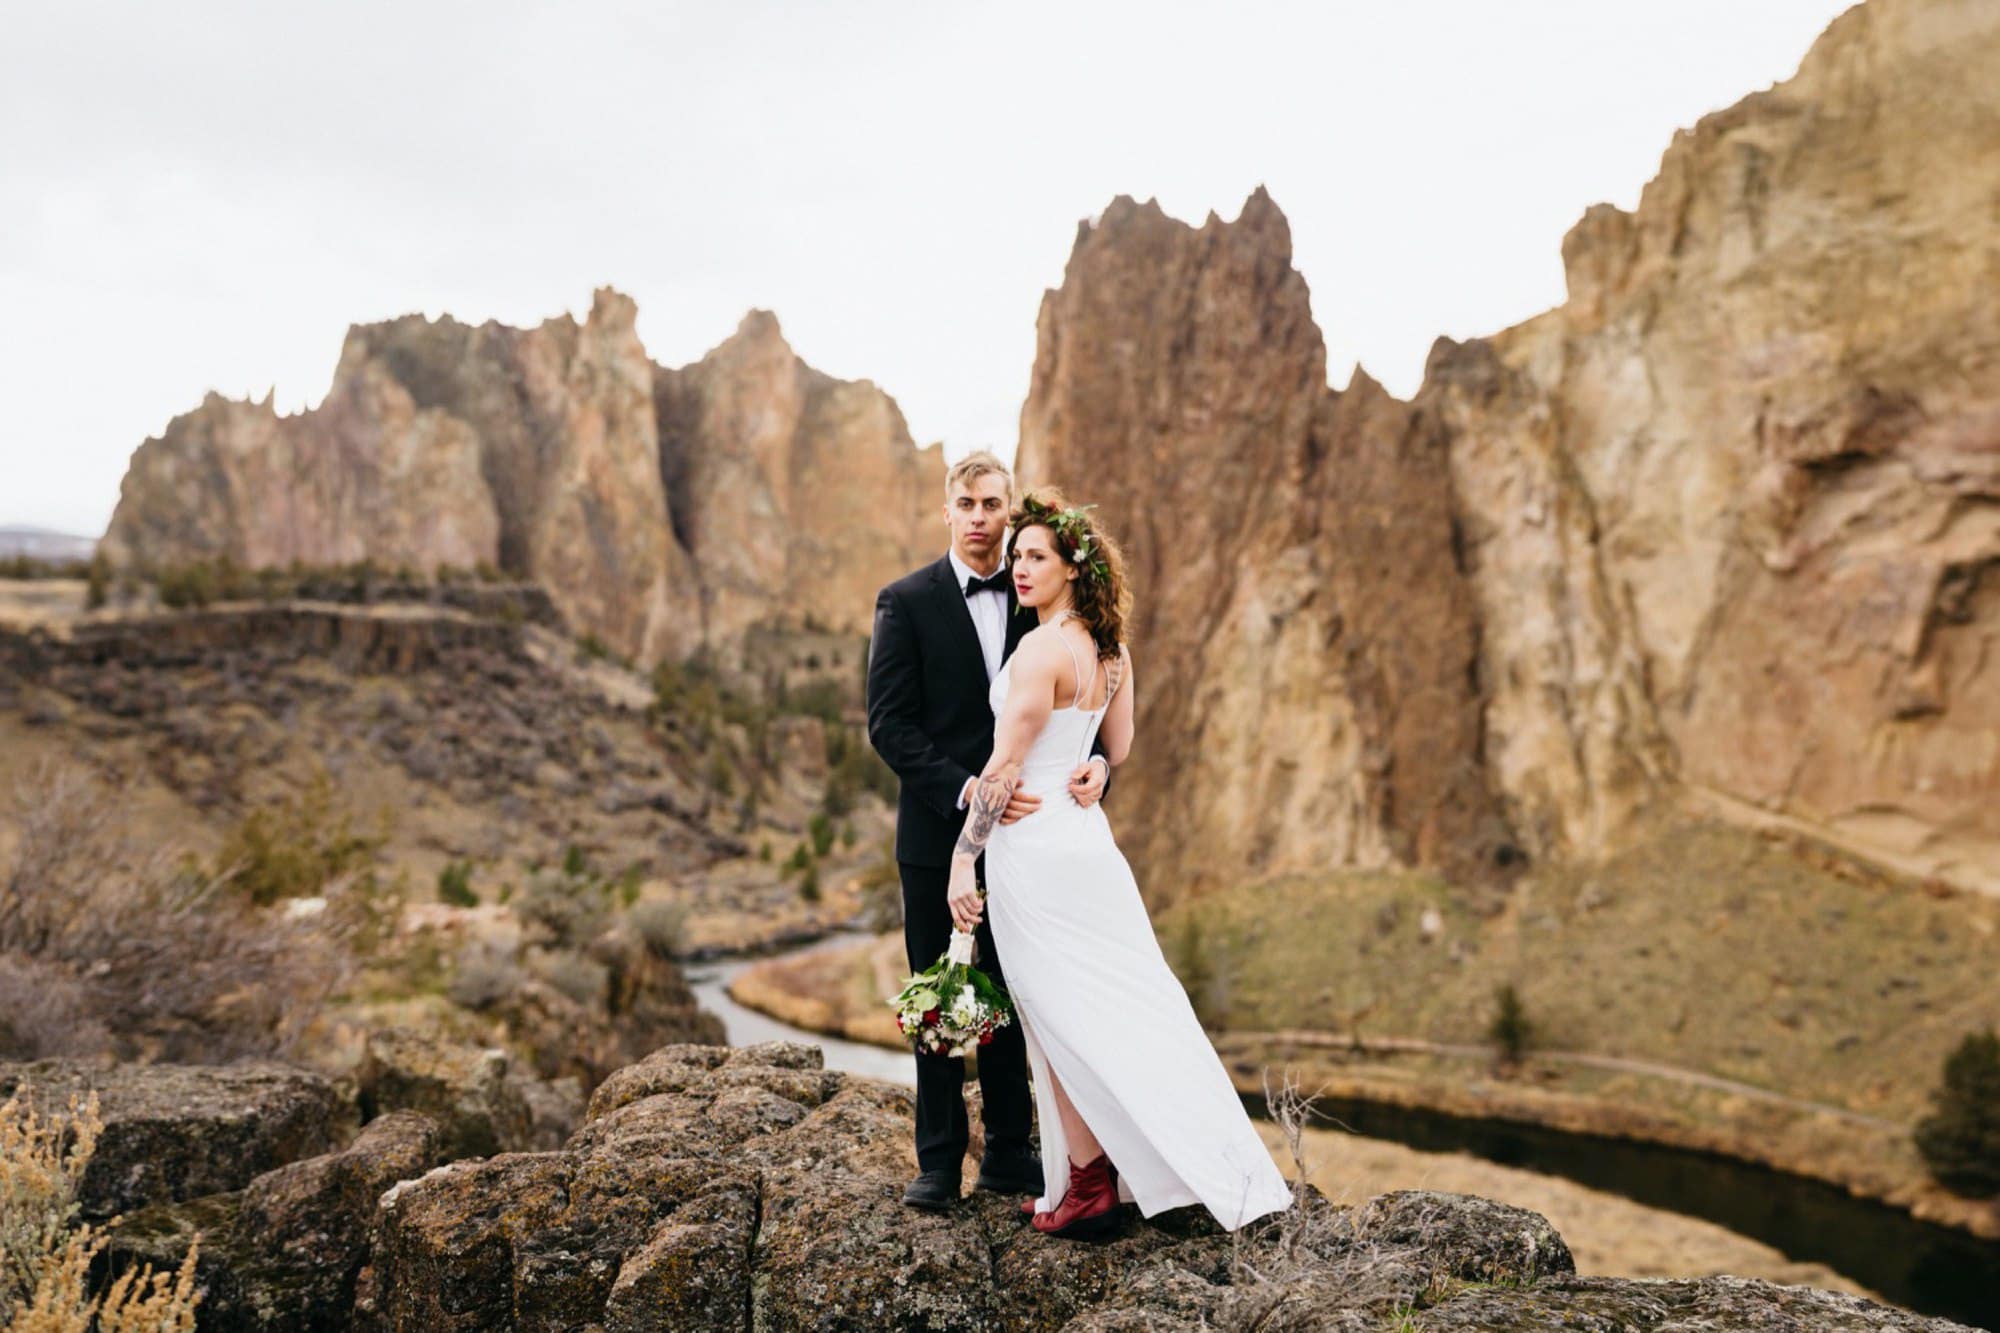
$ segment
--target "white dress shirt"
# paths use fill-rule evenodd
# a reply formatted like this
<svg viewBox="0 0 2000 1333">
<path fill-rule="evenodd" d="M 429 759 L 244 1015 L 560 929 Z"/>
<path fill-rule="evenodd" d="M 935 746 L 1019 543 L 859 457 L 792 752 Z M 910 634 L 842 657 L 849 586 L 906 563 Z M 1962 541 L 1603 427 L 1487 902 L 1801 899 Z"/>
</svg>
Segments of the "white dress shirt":
<svg viewBox="0 0 2000 1333">
<path fill-rule="evenodd" d="M 981 647 L 989 684 L 998 673 L 1002 663 L 1005 645 L 1006 625 L 1011 599 L 1003 589 L 979 591 L 966 599 Z M 956 586 L 962 591 L 975 572 L 951 548 L 947 552 L 956 580 Z"/>
<path fill-rule="evenodd" d="M 1002 665 L 1010 598 L 1003 590 L 988 590 L 974 594 L 965 600 L 979 639 L 989 685 Z M 960 592 L 975 573 L 958 555 L 955 548 L 948 548 L 948 557 Z M 976 774 L 961 791 L 957 807 L 966 808 L 970 792 L 977 779 Z"/>
</svg>

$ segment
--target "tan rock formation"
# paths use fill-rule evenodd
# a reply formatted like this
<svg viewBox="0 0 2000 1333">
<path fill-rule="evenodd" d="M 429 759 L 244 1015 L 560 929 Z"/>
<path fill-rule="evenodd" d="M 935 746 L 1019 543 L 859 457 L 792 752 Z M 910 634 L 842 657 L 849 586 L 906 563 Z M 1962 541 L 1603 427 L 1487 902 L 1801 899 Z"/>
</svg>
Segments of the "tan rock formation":
<svg viewBox="0 0 2000 1333">
<path fill-rule="evenodd" d="M 1289 226 L 1261 189 L 1233 225 L 1211 218 L 1199 231 L 1122 197 L 1080 233 L 1061 288 L 1044 299 L 1033 384 L 1023 415 L 1018 467 L 1025 482 L 1058 481 L 1078 502 L 1092 502 L 1129 552 L 1137 602 L 1130 635 L 1140 703 L 1138 761 L 1120 779 L 1121 833 L 1156 901 L 1256 874 L 1334 863 L 1434 862 L 1474 874 L 1505 854 L 1506 835 L 1479 761 L 1480 699 L 1472 678 L 1479 644 L 1471 595 L 1454 562 L 1449 470 L 1442 439 L 1365 375 L 1340 394 L 1326 388 L 1324 346 L 1290 256 Z"/>
<path fill-rule="evenodd" d="M 135 450 L 121 486 L 121 498 L 100 548 L 117 564 L 229 556 L 252 566 L 357 561 L 371 554 L 387 563 L 472 565 L 496 557 L 500 523 L 480 469 L 480 441 L 463 421 L 421 406 L 379 365 L 345 365 L 321 407 L 288 417 L 276 413 L 269 398 L 260 403 L 231 401 L 215 393 Z"/>
<path fill-rule="evenodd" d="M 751 625 L 813 618 L 830 631 L 865 633 L 873 589 L 915 563 L 917 519 L 942 486 L 939 451 L 915 451 L 894 401 L 870 383 L 838 381 L 805 367 L 783 342 L 773 318 L 759 311 L 705 361 L 676 372 L 653 366 L 636 336 L 634 302 L 609 288 L 598 291 L 586 321 L 560 315 L 530 330 L 415 316 L 350 329 L 331 391 L 320 407 L 292 416 L 214 395 L 136 451 L 103 547 L 115 563 L 159 563 L 226 555 L 248 565 L 349 562 L 367 557 L 386 565 L 490 564 L 543 584 L 570 626 L 647 665 L 709 646 L 727 652 Z"/>
<path fill-rule="evenodd" d="M 1282 219 L 1260 191 L 1237 222 L 1189 229 L 1123 199 L 1081 232 L 1062 288 L 1045 300 L 1034 380 L 1023 414 L 1020 472 L 1099 502 L 1136 557 L 1142 764 L 1125 785 L 1130 836 L 1159 897 L 1247 872 L 1390 860 L 1458 866 L 1607 850 L 1649 802 L 1688 799 L 1742 818 L 1789 823 L 1911 870 L 2000 889 L 2000 131 L 2000 4 L 1992 0 L 1873 0 L 1832 24 L 1793 78 L 1678 135 L 1635 213 L 1593 208 L 1563 244 L 1571 297 L 1561 308 L 1487 340 L 1437 346 L 1417 402 L 1405 408 L 1365 380 L 1332 394 Z"/>
<path fill-rule="evenodd" d="M 676 529 L 694 560 L 709 637 L 732 641 L 751 625 L 776 615 L 790 622 L 866 634 L 876 591 L 883 583 L 942 551 L 944 532 L 932 514 L 942 502 L 942 449 L 916 451 L 896 402 L 869 381 L 839 381 L 807 366 L 784 341 L 775 315 L 752 310 L 733 335 L 696 364 L 677 370 L 657 368 L 654 376 L 661 454 Z"/>
<path fill-rule="evenodd" d="M 1649 789 L 1671 784 L 1743 817 L 1776 816 L 1914 870 L 2000 887 L 2000 353 L 2000 5 L 1990 0 L 1873 0 L 1836 20 L 1790 79 L 1678 134 L 1634 214 L 1595 207 L 1564 240 L 1569 302 L 1482 345 L 1438 348 L 1424 395 L 1452 436 L 1452 462 L 1483 616 L 1489 763 L 1538 850 L 1602 848 Z"/>
<path fill-rule="evenodd" d="M 652 367 L 635 333 L 636 304 L 607 287 L 596 292 L 588 319 L 580 325 L 567 313 L 526 331 L 488 322 L 474 329 L 448 317 L 433 322 L 415 315 L 350 331 L 335 381 L 370 365 L 407 387 L 417 401 L 466 424 L 479 442 L 483 474 L 501 522 L 498 556 L 503 570 L 543 582 L 571 626 L 645 662 L 683 655 L 700 639 L 692 571 L 673 534 L 662 484 L 651 394 Z"/>
</svg>

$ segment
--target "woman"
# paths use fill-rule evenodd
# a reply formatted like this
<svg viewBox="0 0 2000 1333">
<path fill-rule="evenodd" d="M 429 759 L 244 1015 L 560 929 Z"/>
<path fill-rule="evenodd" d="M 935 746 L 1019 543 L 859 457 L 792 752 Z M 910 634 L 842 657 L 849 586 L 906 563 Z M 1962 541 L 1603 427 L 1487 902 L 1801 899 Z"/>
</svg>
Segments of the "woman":
<svg viewBox="0 0 2000 1333">
<path fill-rule="evenodd" d="M 1129 754 L 1134 732 L 1133 672 L 1121 635 L 1128 603 L 1119 551 L 1086 511 L 1069 507 L 1058 491 L 1031 491 L 1011 516 L 1007 556 L 1019 603 L 1039 618 L 990 684 L 996 739 L 953 856 L 947 903 L 960 930 L 976 928 L 986 905 L 1026 1043 L 1042 1139 L 1044 1194 L 1023 1204 L 1038 1231 L 1079 1239 L 1104 1239 L 1117 1231 L 1122 1201 L 1135 1201 L 1144 1215 L 1199 1201 L 1229 1230 L 1290 1203 L 1290 1195 L 1159 947 L 1135 882 L 1100 807 L 1067 797 L 1066 782 L 1102 727 L 1106 757 L 1115 766 Z M 997 823 L 1016 787 L 1046 798 L 1035 814 L 1005 826 Z M 986 854 L 987 898 L 975 887 L 974 861 Z"/>
</svg>

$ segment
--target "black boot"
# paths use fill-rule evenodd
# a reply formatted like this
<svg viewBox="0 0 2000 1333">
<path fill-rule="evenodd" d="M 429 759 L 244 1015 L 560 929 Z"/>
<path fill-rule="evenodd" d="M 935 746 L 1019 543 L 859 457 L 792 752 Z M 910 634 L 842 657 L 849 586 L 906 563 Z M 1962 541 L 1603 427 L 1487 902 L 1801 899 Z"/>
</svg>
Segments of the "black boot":
<svg viewBox="0 0 2000 1333">
<path fill-rule="evenodd" d="M 933 1211 L 944 1211 L 960 1198 L 961 1178 L 958 1172 L 945 1169 L 935 1169 L 922 1172 L 906 1186 L 902 1201 L 907 1205 Z"/>
<path fill-rule="evenodd" d="M 1028 1149 L 1017 1149 L 1009 1152 L 988 1153 L 982 1157 L 979 1173 L 975 1182 L 975 1189 L 1006 1193 L 1041 1194 L 1045 1187 L 1042 1160 Z"/>
</svg>

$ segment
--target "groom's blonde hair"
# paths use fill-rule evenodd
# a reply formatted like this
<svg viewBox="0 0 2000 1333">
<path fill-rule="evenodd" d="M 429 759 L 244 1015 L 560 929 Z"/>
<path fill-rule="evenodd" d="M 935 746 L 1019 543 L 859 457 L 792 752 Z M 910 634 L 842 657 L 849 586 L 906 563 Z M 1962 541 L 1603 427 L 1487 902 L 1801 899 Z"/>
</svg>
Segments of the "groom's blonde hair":
<svg viewBox="0 0 2000 1333">
<path fill-rule="evenodd" d="M 1005 480 L 1007 487 L 1007 504 L 1011 509 L 1014 498 L 1014 482 L 1011 472 L 999 458 L 989 451 L 981 449 L 970 453 L 949 468 L 945 478 L 945 499 L 949 501 L 955 488 L 963 486 L 969 489 L 971 483 L 982 475 L 997 474 Z"/>
</svg>

